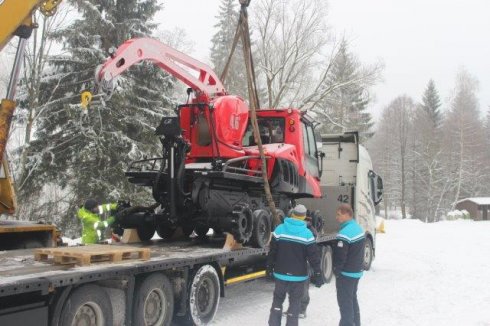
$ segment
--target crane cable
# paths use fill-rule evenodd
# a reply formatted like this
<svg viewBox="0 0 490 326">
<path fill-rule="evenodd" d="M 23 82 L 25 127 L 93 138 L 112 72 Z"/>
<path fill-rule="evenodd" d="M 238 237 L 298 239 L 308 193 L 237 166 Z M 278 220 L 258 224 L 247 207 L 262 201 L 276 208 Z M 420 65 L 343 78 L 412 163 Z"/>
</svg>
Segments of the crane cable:
<svg viewBox="0 0 490 326">
<path fill-rule="evenodd" d="M 249 97 L 252 128 L 256 144 L 257 144 L 261 161 L 262 171 L 262 175 L 267 203 L 272 214 L 274 225 L 279 225 L 281 221 L 278 215 L 271 192 L 267 174 L 267 166 L 258 124 L 256 110 L 260 110 L 260 106 L 257 89 L 255 72 L 252 54 L 247 9 L 251 0 L 239 0 L 241 6 L 239 18 L 232 46 L 230 53 L 222 73 L 221 76 L 221 81 L 224 83 L 239 38 L 241 38 L 242 43 L 247 80 L 247 84 Z"/>
</svg>

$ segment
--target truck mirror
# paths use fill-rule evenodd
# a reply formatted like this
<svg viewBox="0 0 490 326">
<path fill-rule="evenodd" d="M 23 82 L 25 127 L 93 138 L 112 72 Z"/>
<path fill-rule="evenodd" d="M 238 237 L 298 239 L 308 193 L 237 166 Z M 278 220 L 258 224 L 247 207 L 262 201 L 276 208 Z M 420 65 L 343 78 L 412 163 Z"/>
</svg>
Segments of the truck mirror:
<svg viewBox="0 0 490 326">
<path fill-rule="evenodd" d="M 383 182 L 381 177 L 377 175 L 375 176 L 376 186 L 376 196 L 375 205 L 377 205 L 381 202 L 383 195 Z"/>
<path fill-rule="evenodd" d="M 370 179 L 371 185 L 371 191 L 372 191 L 371 195 L 373 202 L 375 206 L 379 204 L 381 202 L 383 193 L 383 185 L 382 178 L 379 176 L 373 171 L 369 171 L 368 175 Z"/>
<path fill-rule="evenodd" d="M 323 160 L 325 156 L 325 153 L 317 150 L 315 153 L 315 157 L 317 158 L 319 174 L 319 178 L 321 178 L 323 170 Z"/>
</svg>

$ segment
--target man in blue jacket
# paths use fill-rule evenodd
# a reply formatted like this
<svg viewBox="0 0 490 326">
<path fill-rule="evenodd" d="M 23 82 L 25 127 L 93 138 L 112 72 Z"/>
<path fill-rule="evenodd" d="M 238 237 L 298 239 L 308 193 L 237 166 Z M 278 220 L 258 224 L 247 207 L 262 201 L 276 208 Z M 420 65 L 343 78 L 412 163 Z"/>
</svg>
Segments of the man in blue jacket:
<svg viewBox="0 0 490 326">
<path fill-rule="evenodd" d="M 365 235 L 363 229 L 353 218 L 353 211 L 350 205 L 346 204 L 342 204 L 337 208 L 336 215 L 336 219 L 340 224 L 340 229 L 336 237 L 337 243 L 334 248 L 333 267 L 336 280 L 337 299 L 341 316 L 339 326 L 360 326 L 360 312 L 357 297 L 357 291 L 359 280 L 363 273 L 363 264 L 365 244 Z"/>
<path fill-rule="evenodd" d="M 308 261 L 314 272 L 311 282 L 317 287 L 321 287 L 324 281 L 321 274 L 320 263 L 320 258 L 315 239 L 312 233 L 308 228 L 304 220 L 306 217 L 306 208 L 302 205 L 297 205 L 293 210 L 291 216 L 284 219 L 284 223 L 277 226 L 272 235 L 267 263 L 267 268 L 268 274 L 272 274 L 275 279 L 275 286 L 272 305 L 270 312 L 269 321 L 269 326 L 281 326 L 282 306 L 287 294 L 289 295 L 289 309 L 288 309 L 286 326 L 298 326 L 298 315 L 300 311 L 300 301 L 303 296 L 304 288 L 304 284 L 308 278 L 307 265 Z"/>
</svg>

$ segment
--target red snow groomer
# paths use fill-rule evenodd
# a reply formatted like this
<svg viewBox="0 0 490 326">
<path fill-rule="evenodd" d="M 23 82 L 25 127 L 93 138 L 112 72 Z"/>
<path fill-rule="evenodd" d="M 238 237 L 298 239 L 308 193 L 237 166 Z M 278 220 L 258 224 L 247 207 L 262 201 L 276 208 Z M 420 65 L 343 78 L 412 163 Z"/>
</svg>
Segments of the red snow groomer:
<svg viewBox="0 0 490 326">
<path fill-rule="evenodd" d="M 119 213 L 117 220 L 120 228 L 136 228 L 142 241 L 151 238 L 155 230 L 162 238 L 170 238 L 180 226 L 185 235 L 190 235 L 193 231 L 203 237 L 211 227 L 215 233 L 224 232 L 231 233 L 238 242 L 262 248 L 268 243 L 272 226 L 272 218 L 265 199 L 262 173 L 267 173 L 273 198 L 280 216 L 289 210 L 297 198 L 312 197 L 321 197 L 319 183 L 321 171 L 320 156 L 316 148 L 313 122 L 297 109 L 270 109 L 257 111 L 259 129 L 267 164 L 267 171 L 262 171 L 258 148 L 255 143 L 246 102 L 240 96 L 228 95 L 222 84 L 210 67 L 153 39 L 141 38 L 127 41 L 97 70 L 96 79 L 102 89 L 112 91 L 115 77 L 141 60 L 149 60 L 190 87 L 187 93 L 192 94 L 188 103 L 177 106 L 176 117 L 164 117 L 155 131 L 162 144 L 161 157 L 132 162 L 126 174 L 130 183 L 151 188 L 156 204 L 148 208 L 129 207 Z M 321 228 L 321 218 L 314 214 L 313 221 L 317 228 Z"/>
</svg>

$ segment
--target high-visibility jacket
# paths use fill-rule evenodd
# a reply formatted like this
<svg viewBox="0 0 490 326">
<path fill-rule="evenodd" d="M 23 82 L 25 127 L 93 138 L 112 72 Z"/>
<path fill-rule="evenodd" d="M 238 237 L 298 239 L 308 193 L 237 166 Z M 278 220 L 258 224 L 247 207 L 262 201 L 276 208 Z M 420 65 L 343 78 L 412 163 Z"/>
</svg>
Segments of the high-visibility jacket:
<svg viewBox="0 0 490 326">
<path fill-rule="evenodd" d="M 114 222 L 114 217 L 110 216 L 107 220 L 103 221 L 101 215 L 109 212 L 116 209 L 117 205 L 116 203 L 112 203 L 108 204 L 98 205 L 98 214 L 92 212 L 82 207 L 78 210 L 77 217 L 81 220 L 82 224 L 82 244 L 91 244 L 96 243 L 100 240 L 96 230 L 103 232 L 106 228 Z"/>
</svg>

